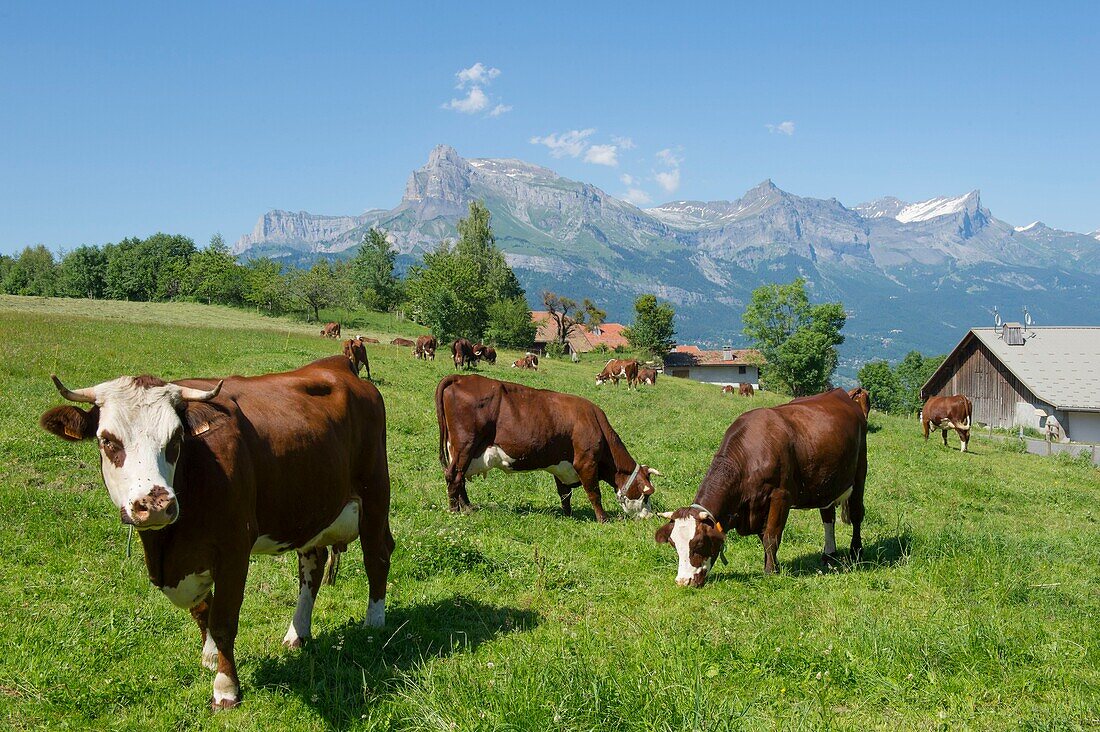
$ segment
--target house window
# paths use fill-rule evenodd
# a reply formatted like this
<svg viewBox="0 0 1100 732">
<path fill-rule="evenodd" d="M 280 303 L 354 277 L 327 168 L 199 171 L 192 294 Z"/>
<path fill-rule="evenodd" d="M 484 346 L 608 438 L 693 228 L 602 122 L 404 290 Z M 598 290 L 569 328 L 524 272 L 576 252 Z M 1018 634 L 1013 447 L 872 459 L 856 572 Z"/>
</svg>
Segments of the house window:
<svg viewBox="0 0 1100 732">
<path fill-rule="evenodd" d="M 747 367 L 743 365 L 742 365 L 738 367 L 739 371 L 738 372 L 739 374 L 743 375 L 747 373 Z"/>
</svg>

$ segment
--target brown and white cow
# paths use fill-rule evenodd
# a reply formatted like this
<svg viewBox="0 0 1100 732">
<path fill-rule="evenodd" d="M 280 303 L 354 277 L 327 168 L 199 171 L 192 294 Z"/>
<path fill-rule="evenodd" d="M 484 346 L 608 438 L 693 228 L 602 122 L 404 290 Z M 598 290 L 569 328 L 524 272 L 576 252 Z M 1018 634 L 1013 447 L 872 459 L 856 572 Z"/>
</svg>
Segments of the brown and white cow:
<svg viewBox="0 0 1100 732">
<path fill-rule="evenodd" d="M 394 542 L 389 527 L 390 490 L 383 400 L 374 385 L 355 376 L 344 356 L 332 356 L 287 373 L 216 379 L 189 379 L 170 384 L 151 376 L 123 377 L 87 388 L 69 390 L 54 376 L 55 385 L 65 399 L 94 405 L 87 411 L 66 404 L 43 413 L 40 426 L 66 440 L 96 439 L 101 454 L 102 479 L 123 523 L 138 528 L 150 580 L 178 607 L 190 610 L 203 637 L 202 664 L 215 671 L 212 703 L 215 709 L 237 706 L 241 697 L 233 649 L 251 555 L 297 551 L 300 587 L 296 609 L 283 643 L 294 648 L 310 637 L 312 610 L 332 547 L 334 559 L 359 536 L 369 585 L 366 624 L 384 625 L 386 584 Z"/>
<path fill-rule="evenodd" d="M 740 383 L 738 389 L 740 396 L 750 397 L 754 397 L 754 390 L 752 384 L 748 383 Z"/>
<path fill-rule="evenodd" d="M 538 357 L 534 354 L 526 354 L 523 358 L 515 360 L 511 366 L 515 368 L 538 371 Z"/>
<path fill-rule="evenodd" d="M 456 338 L 452 344 L 452 355 L 455 368 L 466 368 L 474 365 L 476 361 L 474 354 L 473 344 L 468 340 L 464 338 Z"/>
<path fill-rule="evenodd" d="M 436 337 L 429 335 L 422 335 L 417 338 L 414 348 L 414 355 L 416 359 L 430 360 L 434 361 L 438 343 Z"/>
<path fill-rule="evenodd" d="M 343 346 L 343 353 L 348 359 L 353 369 L 357 375 L 361 372 L 362 367 L 366 367 L 367 378 L 371 380 L 370 365 L 365 346 L 366 341 L 362 335 L 355 338 L 344 341 Z"/>
<path fill-rule="evenodd" d="M 638 372 L 638 380 L 640 384 L 655 385 L 657 378 L 657 369 L 646 367 L 641 367 Z"/>
<path fill-rule="evenodd" d="M 727 384 L 722 387 L 721 392 L 724 394 L 730 394 L 732 395 L 735 391 L 734 386 Z"/>
<path fill-rule="evenodd" d="M 823 558 L 827 564 L 835 560 L 835 506 L 842 505 L 842 519 L 853 526 L 850 556 L 857 561 L 862 553 L 860 527 L 864 514 L 864 491 L 867 469 L 866 439 L 867 422 L 858 405 L 840 388 L 826 393 L 797 399 L 780 406 L 747 411 L 729 427 L 692 504 L 661 516 L 671 519 L 655 533 L 656 542 L 672 544 L 678 555 L 677 585 L 702 587 L 716 558 L 721 555 L 728 531 L 760 536 L 765 551 L 764 573 L 776 572 L 776 555 L 790 509 L 820 509 L 825 535 Z"/>
<path fill-rule="evenodd" d="M 861 386 L 849 391 L 847 395 L 859 404 L 864 413 L 865 417 L 869 417 L 870 407 L 870 394 L 866 389 Z"/>
<path fill-rule="evenodd" d="M 924 437 L 927 441 L 931 431 L 941 430 L 944 446 L 947 446 L 947 434 L 949 429 L 954 429 L 960 438 L 960 451 L 967 452 L 973 410 L 971 401 L 965 395 L 943 396 L 930 397 L 925 403 L 920 414 Z"/>
<path fill-rule="evenodd" d="M 406 338 L 401 337 L 397 337 L 390 341 L 390 345 L 405 347 L 414 347 L 415 345 L 414 341 Z"/>
<path fill-rule="evenodd" d="M 444 468 L 451 512 L 471 508 L 466 489 L 466 478 L 487 473 L 494 468 L 509 472 L 545 470 L 554 476 L 564 515 L 571 515 L 571 494 L 575 486 L 582 484 L 599 522 L 606 521 L 599 486 L 601 480 L 613 486 L 625 514 L 649 517 L 649 499 L 654 490 L 650 478 L 661 473 L 634 460 L 600 407 L 580 397 L 472 375 L 449 375 L 438 384 L 435 397 L 439 432 L 439 459 Z"/>
<path fill-rule="evenodd" d="M 479 342 L 473 346 L 473 350 L 474 358 L 479 361 L 484 360 L 493 365 L 495 365 L 497 356 L 496 350 L 492 347 Z"/>
<path fill-rule="evenodd" d="M 320 334 L 324 337 L 328 337 L 336 339 L 339 339 L 341 334 L 341 327 L 339 323 L 335 322 L 329 322 L 324 325 L 320 331 Z"/>
<path fill-rule="evenodd" d="M 639 365 L 637 360 L 631 359 L 610 359 L 605 365 L 603 369 L 596 377 L 596 386 L 611 380 L 617 386 L 620 379 L 625 379 L 629 386 L 636 386 L 638 379 L 638 371 Z"/>
</svg>

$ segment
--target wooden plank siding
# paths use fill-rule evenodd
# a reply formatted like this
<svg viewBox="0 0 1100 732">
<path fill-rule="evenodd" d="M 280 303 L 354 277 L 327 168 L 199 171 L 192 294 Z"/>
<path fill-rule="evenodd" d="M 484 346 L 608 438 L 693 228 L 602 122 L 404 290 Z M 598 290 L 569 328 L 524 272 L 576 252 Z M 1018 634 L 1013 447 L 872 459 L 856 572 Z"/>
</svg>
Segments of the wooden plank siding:
<svg viewBox="0 0 1100 732">
<path fill-rule="evenodd" d="M 1011 373 L 990 350 L 971 334 L 950 356 L 924 391 L 923 398 L 961 394 L 970 398 L 974 407 L 973 421 L 1001 428 L 1011 428 L 1017 424 L 1017 404 L 1025 403 L 1053 414 L 1052 406 L 1040 400 Z"/>
</svg>

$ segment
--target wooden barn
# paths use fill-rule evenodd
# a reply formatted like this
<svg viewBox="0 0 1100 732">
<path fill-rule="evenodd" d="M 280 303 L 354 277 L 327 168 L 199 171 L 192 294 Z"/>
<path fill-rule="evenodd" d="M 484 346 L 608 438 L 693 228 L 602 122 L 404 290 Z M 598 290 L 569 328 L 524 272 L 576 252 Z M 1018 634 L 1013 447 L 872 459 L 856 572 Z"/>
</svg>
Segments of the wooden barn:
<svg viewBox="0 0 1100 732">
<path fill-rule="evenodd" d="M 1100 442 L 1100 327 L 1026 327 L 1018 323 L 1007 323 L 998 328 L 972 328 L 922 388 L 922 399 L 937 396 L 964 394 L 972 400 L 975 422 L 1001 428 L 1024 426 L 1050 431 L 1056 438 L 1084 442 Z"/>
</svg>

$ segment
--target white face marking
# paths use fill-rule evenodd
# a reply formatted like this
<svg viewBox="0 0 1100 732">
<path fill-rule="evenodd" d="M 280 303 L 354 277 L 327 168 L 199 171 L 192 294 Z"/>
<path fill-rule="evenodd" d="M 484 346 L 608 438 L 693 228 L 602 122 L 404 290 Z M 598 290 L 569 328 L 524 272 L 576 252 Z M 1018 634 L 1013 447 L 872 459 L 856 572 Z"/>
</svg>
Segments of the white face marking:
<svg viewBox="0 0 1100 732">
<path fill-rule="evenodd" d="M 647 498 L 649 497 L 644 495 L 638 499 L 633 499 L 623 496 L 619 497 L 619 501 L 626 515 L 638 518 L 647 518 L 652 515 L 649 509 Z"/>
<path fill-rule="evenodd" d="M 231 680 L 229 676 L 223 673 L 218 672 L 215 677 L 213 685 L 213 698 L 215 703 L 219 703 L 228 701 L 233 702 L 237 701 L 239 697 L 239 688 L 237 684 Z"/>
<path fill-rule="evenodd" d="M 507 454 L 498 446 L 490 446 L 483 454 L 474 458 L 471 462 L 466 474 L 470 476 L 483 475 L 493 469 L 499 469 L 510 473 L 515 460 Z"/>
<path fill-rule="evenodd" d="M 217 665 L 218 653 L 216 645 L 210 633 L 208 631 L 202 650 L 202 666 L 210 670 L 217 670 Z"/>
<path fill-rule="evenodd" d="M 365 626 L 369 627 L 382 628 L 385 624 L 385 599 L 379 600 L 369 600 L 367 616 L 364 621 Z"/>
<path fill-rule="evenodd" d="M 208 595 L 213 584 L 213 580 L 210 571 L 192 574 L 181 580 L 179 584 L 174 587 L 162 587 L 161 590 L 175 606 L 185 609 L 189 609 L 197 605 Z"/>
<path fill-rule="evenodd" d="M 180 402 L 180 387 L 173 385 L 146 387 L 136 386 L 132 377 L 122 377 L 94 387 L 100 411 L 97 436 L 101 441 L 107 433 L 119 441 L 126 454 L 122 466 L 116 466 L 101 449 L 101 462 L 103 479 L 113 503 L 129 515 L 134 502 L 147 497 L 156 485 L 165 489 L 174 501 L 173 480 L 176 466 L 166 459 L 166 447 L 171 438 L 183 428 L 175 408 Z"/>
<path fill-rule="evenodd" d="M 562 461 L 556 465 L 548 467 L 545 470 L 556 477 L 564 484 L 568 486 L 574 485 L 580 483 L 580 478 L 573 465 L 570 461 Z"/>
<path fill-rule="evenodd" d="M 835 523 L 831 523 L 823 522 L 825 539 L 824 544 L 823 553 L 827 555 L 835 554 L 836 550 L 835 537 Z"/>
<path fill-rule="evenodd" d="M 312 587 L 312 574 L 317 568 L 316 557 L 312 554 L 306 555 L 299 555 L 300 570 L 305 581 L 300 584 L 299 595 L 294 615 L 283 640 L 284 645 L 290 647 L 311 636 L 311 621 L 315 599 L 316 589 Z"/>
<path fill-rule="evenodd" d="M 695 537 L 698 522 L 694 517 L 690 517 L 675 519 L 674 526 L 670 536 L 670 540 L 677 552 L 679 559 L 678 571 L 676 581 L 677 585 L 682 586 L 689 585 L 696 576 L 704 572 L 709 572 L 713 560 L 706 559 L 701 567 L 695 567 L 690 560 L 690 541 Z"/>
</svg>

